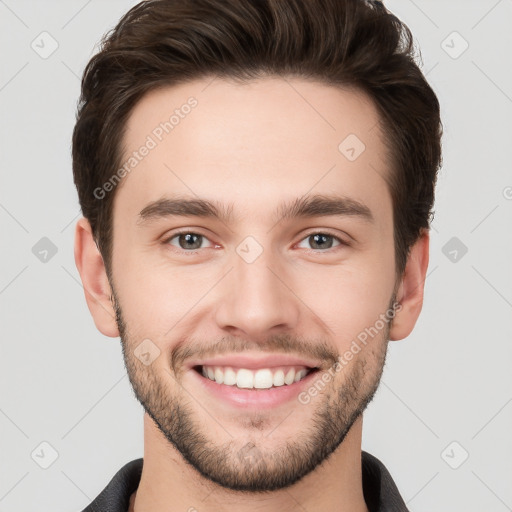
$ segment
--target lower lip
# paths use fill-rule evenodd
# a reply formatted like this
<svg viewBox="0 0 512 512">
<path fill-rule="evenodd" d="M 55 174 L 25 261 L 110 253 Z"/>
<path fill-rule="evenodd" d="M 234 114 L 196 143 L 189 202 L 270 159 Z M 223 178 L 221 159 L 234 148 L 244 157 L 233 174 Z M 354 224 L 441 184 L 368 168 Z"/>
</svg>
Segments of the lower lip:
<svg viewBox="0 0 512 512">
<path fill-rule="evenodd" d="M 192 368 L 191 372 L 194 378 L 198 379 L 200 385 L 204 387 L 209 393 L 233 406 L 243 408 L 248 408 L 267 409 L 275 407 L 290 401 L 296 399 L 301 391 L 310 384 L 312 380 L 318 377 L 319 371 L 312 371 L 301 380 L 292 384 L 264 389 L 245 389 L 234 386 L 220 384 L 205 377 Z"/>
</svg>

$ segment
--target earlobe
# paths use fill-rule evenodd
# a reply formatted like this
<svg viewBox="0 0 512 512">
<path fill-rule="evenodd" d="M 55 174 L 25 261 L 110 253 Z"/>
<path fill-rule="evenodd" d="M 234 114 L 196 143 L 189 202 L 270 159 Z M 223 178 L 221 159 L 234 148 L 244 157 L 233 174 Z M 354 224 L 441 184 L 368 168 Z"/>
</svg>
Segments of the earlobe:
<svg viewBox="0 0 512 512">
<path fill-rule="evenodd" d="M 100 332 L 109 337 L 119 337 L 119 332 L 115 318 L 115 312 L 111 300 L 111 288 L 109 284 L 103 259 L 95 243 L 90 224 L 87 219 L 82 217 L 76 224 L 75 235 L 74 252 L 75 262 L 80 275 L 84 290 L 87 304 L 93 318 L 96 326 Z"/>
<path fill-rule="evenodd" d="M 400 304 L 391 326 L 389 335 L 391 341 L 400 340 L 406 337 L 412 332 L 421 311 L 423 303 L 423 298 L 424 286 L 429 259 L 429 230 L 423 230 L 421 236 L 411 248 L 401 282 L 397 292 L 396 299 Z"/>
</svg>

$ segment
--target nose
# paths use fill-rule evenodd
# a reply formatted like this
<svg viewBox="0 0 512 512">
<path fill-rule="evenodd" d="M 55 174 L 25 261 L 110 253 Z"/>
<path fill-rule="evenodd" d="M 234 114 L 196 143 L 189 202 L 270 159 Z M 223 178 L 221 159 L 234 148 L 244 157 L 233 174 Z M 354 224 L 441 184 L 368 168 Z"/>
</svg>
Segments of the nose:
<svg viewBox="0 0 512 512">
<path fill-rule="evenodd" d="M 234 267 L 220 284 L 221 288 L 218 299 L 215 317 L 218 327 L 223 330 L 227 331 L 232 335 L 249 338 L 253 340 L 264 339 L 272 334 L 290 331 L 297 329 L 300 311 L 300 300 L 293 292 L 293 282 L 283 266 L 278 264 L 276 259 L 272 257 L 271 251 L 265 251 L 253 262 L 249 263 L 237 255 L 233 258 Z"/>
</svg>

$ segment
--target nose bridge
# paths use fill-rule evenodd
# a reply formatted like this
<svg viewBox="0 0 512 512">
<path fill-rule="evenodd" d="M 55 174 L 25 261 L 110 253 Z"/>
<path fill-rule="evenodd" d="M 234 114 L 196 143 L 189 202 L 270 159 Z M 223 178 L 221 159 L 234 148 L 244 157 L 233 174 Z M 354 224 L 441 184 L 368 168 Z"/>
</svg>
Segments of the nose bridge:
<svg viewBox="0 0 512 512">
<path fill-rule="evenodd" d="M 237 329 L 254 338 L 268 334 L 269 330 L 279 328 L 284 330 L 294 328 L 298 320 L 299 312 L 297 299 L 289 289 L 290 284 L 285 285 L 287 279 L 283 271 L 283 267 L 277 259 L 270 248 L 264 248 L 248 236 L 237 248 L 233 256 L 233 268 L 223 286 L 217 309 L 216 319 L 220 328 Z"/>
</svg>

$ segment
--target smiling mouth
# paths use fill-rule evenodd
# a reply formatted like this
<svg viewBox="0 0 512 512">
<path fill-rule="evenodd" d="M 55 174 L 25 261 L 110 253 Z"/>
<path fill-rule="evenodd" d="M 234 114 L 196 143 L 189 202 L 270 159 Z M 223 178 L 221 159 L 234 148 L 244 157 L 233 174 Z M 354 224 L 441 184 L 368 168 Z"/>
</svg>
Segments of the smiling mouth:
<svg viewBox="0 0 512 512">
<path fill-rule="evenodd" d="M 221 384 L 235 388 L 243 389 L 262 390 L 289 386 L 304 379 L 306 376 L 319 370 L 318 368 L 314 368 L 302 366 L 285 366 L 255 369 L 239 368 L 228 366 L 224 367 L 218 366 L 198 365 L 193 367 L 195 371 L 205 378 L 215 382 Z"/>
</svg>

